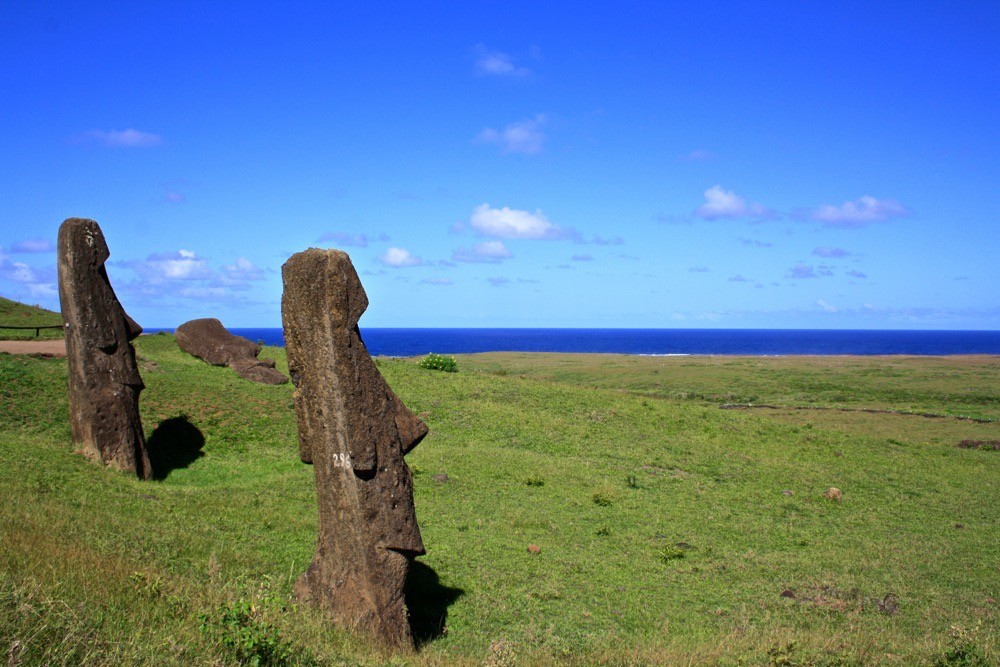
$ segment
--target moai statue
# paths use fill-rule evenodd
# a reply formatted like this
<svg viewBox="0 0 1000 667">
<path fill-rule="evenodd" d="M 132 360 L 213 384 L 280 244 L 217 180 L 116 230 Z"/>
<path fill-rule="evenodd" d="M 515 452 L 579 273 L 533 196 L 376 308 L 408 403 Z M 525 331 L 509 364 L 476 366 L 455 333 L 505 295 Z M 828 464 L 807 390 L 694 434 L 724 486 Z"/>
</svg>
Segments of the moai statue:
<svg viewBox="0 0 1000 667">
<path fill-rule="evenodd" d="M 110 254 L 103 234 L 96 221 L 72 217 L 63 222 L 58 232 L 58 280 L 62 316 L 64 321 L 69 375 L 69 399 L 71 434 L 74 445 L 82 454 L 113 468 L 134 473 L 141 479 L 151 479 L 152 472 L 146 448 L 138 406 L 139 395 L 144 386 L 137 367 L 134 349 L 130 342 L 143 330 L 123 309 L 110 284 L 104 265 Z"/>
<path fill-rule="evenodd" d="M 374 365 L 356 326 L 369 301 L 347 253 L 313 248 L 293 255 L 283 266 L 282 320 L 298 422 L 300 459 L 314 465 L 319 518 L 317 547 L 312 563 L 295 585 L 296 598 L 321 606 L 337 623 L 374 635 L 396 647 L 405 648 L 413 645 L 403 593 L 411 559 L 425 553 L 415 516 L 411 473 L 403 458 L 427 434 L 427 427 L 401 403 Z"/>
</svg>

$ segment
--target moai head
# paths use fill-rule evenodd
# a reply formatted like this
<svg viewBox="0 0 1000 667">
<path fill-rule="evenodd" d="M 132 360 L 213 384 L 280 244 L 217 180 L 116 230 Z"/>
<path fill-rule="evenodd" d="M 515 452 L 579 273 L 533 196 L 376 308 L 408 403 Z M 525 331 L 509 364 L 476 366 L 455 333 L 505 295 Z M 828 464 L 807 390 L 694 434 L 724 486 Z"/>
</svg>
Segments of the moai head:
<svg viewBox="0 0 1000 667">
<path fill-rule="evenodd" d="M 144 387 L 130 342 L 143 330 L 123 309 L 110 284 L 105 268 L 110 253 L 102 231 L 96 221 L 71 217 L 61 224 L 58 237 L 58 276 L 61 307 L 65 328 L 69 373 L 71 431 L 74 442 L 85 455 L 122 470 L 134 471 L 143 479 L 151 476 L 138 409 L 138 395 Z"/>
<path fill-rule="evenodd" d="M 296 390 L 294 394 L 299 430 L 299 450 L 302 461 L 314 464 L 319 512 L 318 548 L 312 564 L 295 588 L 299 598 L 317 601 L 343 623 L 361 628 L 402 646 L 411 642 L 402 592 L 410 559 L 424 552 L 414 510 L 411 474 L 403 458 L 427 433 L 427 427 L 402 404 L 376 368 L 361 338 L 357 323 L 369 302 L 348 255 L 340 251 L 312 249 L 293 255 L 282 268 L 284 286 L 282 314 L 289 367 Z"/>
</svg>

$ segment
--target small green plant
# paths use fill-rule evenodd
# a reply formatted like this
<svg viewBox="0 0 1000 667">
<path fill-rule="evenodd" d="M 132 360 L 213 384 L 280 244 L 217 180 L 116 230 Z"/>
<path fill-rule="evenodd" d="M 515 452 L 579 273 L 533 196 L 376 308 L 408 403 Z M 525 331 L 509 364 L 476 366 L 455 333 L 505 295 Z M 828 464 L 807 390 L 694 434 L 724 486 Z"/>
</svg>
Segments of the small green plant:
<svg viewBox="0 0 1000 667">
<path fill-rule="evenodd" d="M 422 368 L 447 372 L 457 372 L 457 362 L 453 356 L 448 356 L 432 353 L 430 353 L 417 364 Z"/>
<path fill-rule="evenodd" d="M 633 474 L 627 475 L 626 481 L 628 488 L 632 489 L 636 489 L 640 488 L 637 476 Z"/>
<path fill-rule="evenodd" d="M 257 667 L 280 667 L 289 663 L 292 656 L 289 645 L 281 638 L 278 629 L 261 618 L 259 610 L 252 602 L 242 599 L 231 604 L 220 607 L 215 615 L 203 614 L 201 618 L 201 629 L 204 633 L 215 636 L 239 664 Z"/>
<path fill-rule="evenodd" d="M 592 494 L 592 501 L 599 506 L 604 507 L 608 507 L 614 504 L 615 500 L 617 500 L 618 495 L 615 489 L 608 485 L 606 485 Z"/>
<path fill-rule="evenodd" d="M 545 485 L 545 479 L 538 475 L 534 475 L 528 477 L 524 483 L 528 486 L 540 487 Z"/>
<path fill-rule="evenodd" d="M 671 545 L 667 545 L 660 551 L 660 559 L 665 563 L 669 563 L 672 561 L 685 558 L 686 554 L 685 550 L 679 546 Z"/>
<path fill-rule="evenodd" d="M 948 647 L 940 654 L 934 663 L 935 667 L 986 667 L 993 664 L 988 646 L 984 648 L 981 644 L 988 644 L 980 634 L 982 627 L 982 622 L 980 621 L 970 630 L 960 627 L 953 626 Z"/>
</svg>

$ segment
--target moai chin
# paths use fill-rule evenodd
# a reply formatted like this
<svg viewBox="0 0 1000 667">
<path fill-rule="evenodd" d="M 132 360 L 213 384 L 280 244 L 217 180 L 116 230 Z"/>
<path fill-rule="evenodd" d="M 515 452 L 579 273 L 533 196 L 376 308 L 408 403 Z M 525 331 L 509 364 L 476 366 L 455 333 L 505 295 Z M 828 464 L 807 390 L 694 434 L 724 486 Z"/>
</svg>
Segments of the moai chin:
<svg viewBox="0 0 1000 667">
<path fill-rule="evenodd" d="M 83 454 L 112 468 L 135 473 L 140 479 L 151 479 L 152 472 L 146 448 L 139 411 L 139 395 L 144 386 L 139 373 L 131 341 L 143 330 L 123 309 L 110 284 L 104 265 L 110 254 L 103 234 L 96 221 L 72 217 L 63 222 L 58 232 L 58 279 L 61 310 L 64 322 L 69 374 L 69 400 L 71 435 L 74 445 Z"/>
<path fill-rule="evenodd" d="M 283 266 L 282 316 L 289 369 L 295 386 L 294 399 L 298 422 L 300 459 L 314 465 L 319 521 L 316 551 L 311 565 L 294 586 L 297 598 L 320 606 L 339 624 L 371 634 L 399 648 L 413 647 L 403 592 L 410 561 L 425 552 L 414 513 L 412 477 L 403 457 L 427 434 L 427 427 L 402 404 L 376 368 L 360 336 L 357 324 L 369 301 L 347 253 L 313 248 L 293 255 Z"/>
</svg>

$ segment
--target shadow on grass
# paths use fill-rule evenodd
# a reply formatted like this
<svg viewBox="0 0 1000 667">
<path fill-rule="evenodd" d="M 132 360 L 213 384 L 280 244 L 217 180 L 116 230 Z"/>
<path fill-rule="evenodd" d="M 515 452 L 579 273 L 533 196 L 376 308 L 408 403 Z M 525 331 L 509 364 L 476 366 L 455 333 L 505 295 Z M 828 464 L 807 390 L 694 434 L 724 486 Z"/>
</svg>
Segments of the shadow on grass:
<svg viewBox="0 0 1000 667">
<path fill-rule="evenodd" d="M 443 635 L 445 631 L 448 608 L 465 593 L 463 589 L 446 587 L 442 585 L 436 572 L 430 566 L 418 561 L 413 561 L 410 566 L 404 592 L 406 603 L 410 616 L 410 625 L 415 645 L 419 648 L 425 644 Z"/>
<path fill-rule="evenodd" d="M 186 414 L 162 421 L 147 440 L 146 444 L 154 480 L 163 480 L 175 469 L 186 468 L 193 462 L 204 455 L 203 448 L 205 439 L 200 430 L 192 424 Z"/>
</svg>

